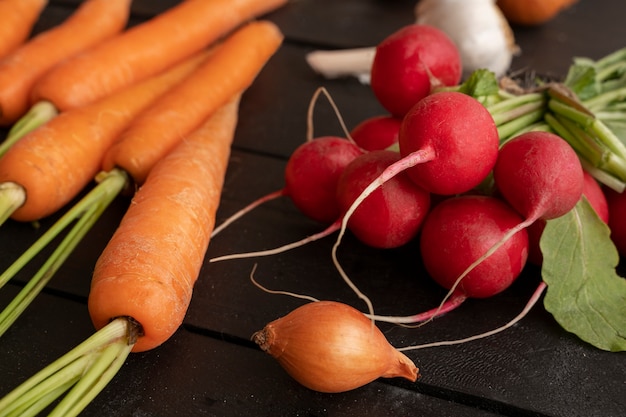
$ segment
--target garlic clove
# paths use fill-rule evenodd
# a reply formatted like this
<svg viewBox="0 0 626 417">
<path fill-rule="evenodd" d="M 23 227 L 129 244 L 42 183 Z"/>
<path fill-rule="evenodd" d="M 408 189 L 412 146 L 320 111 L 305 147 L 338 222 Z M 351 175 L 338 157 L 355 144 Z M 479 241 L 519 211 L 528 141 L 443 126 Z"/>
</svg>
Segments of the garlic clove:
<svg viewBox="0 0 626 417">
<path fill-rule="evenodd" d="M 326 301 L 304 304 L 287 315 L 268 324 L 261 330 L 255 333 L 252 338 L 263 350 L 273 356 L 291 377 L 306 387 L 319 392 L 334 393 L 352 390 L 367 384 L 380 377 L 402 377 L 412 381 L 417 380 L 419 370 L 411 360 L 392 346 L 377 327 L 360 311 L 341 303 Z"/>
<path fill-rule="evenodd" d="M 375 47 L 363 47 L 361 48 L 356 48 L 337 50 L 318 50 L 308 53 L 305 58 L 310 67 L 316 72 L 330 79 L 351 76 L 357 77 L 362 84 L 369 84 L 370 72 L 375 53 Z"/>
</svg>

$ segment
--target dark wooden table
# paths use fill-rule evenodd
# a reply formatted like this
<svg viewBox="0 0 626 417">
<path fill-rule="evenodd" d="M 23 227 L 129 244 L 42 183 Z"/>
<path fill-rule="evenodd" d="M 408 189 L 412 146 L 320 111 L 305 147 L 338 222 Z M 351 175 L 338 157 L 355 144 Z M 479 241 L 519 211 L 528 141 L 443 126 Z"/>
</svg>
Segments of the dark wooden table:
<svg viewBox="0 0 626 417">
<path fill-rule="evenodd" d="M 415 384 L 400 380 L 380 380 L 351 392 L 330 395 L 313 392 L 293 381 L 274 360 L 250 343 L 251 333 L 303 303 L 290 297 L 266 294 L 252 285 L 248 277 L 254 263 L 258 262 L 257 278 L 267 286 L 344 302 L 365 309 L 360 300 L 346 287 L 331 263 L 330 250 L 335 238 L 329 238 L 272 258 L 222 262 L 204 265 L 184 325 L 167 343 L 152 351 L 131 355 L 115 379 L 84 412 L 84 416 L 384 416 L 493 416 L 614 417 L 626 415 L 626 355 L 597 350 L 561 329 L 540 304 L 519 324 L 499 335 L 461 345 L 408 352 L 424 375 Z M 294 0 L 285 8 L 269 16 L 285 33 L 286 41 L 243 98 L 240 121 L 219 214 L 219 221 L 259 196 L 283 186 L 283 168 L 291 152 L 305 140 L 307 105 L 316 87 L 325 86 L 332 95 L 349 127 L 382 111 L 368 88 L 353 79 L 325 80 L 310 71 L 303 58 L 310 50 L 374 45 L 397 28 L 413 21 L 413 0 Z M 86 305 L 92 266 L 127 208 L 128 199 L 119 198 L 36 301 L 0 341 L 0 396 L 93 333 Z M 582 0 L 554 20 L 540 27 L 514 29 L 522 54 L 513 61 L 513 69 L 532 69 L 542 74 L 563 75 L 573 56 L 599 57 L 626 45 L 626 7 L 621 0 Z M 370 296 L 379 314 L 412 314 L 437 305 L 445 293 L 421 269 L 414 244 L 396 250 L 382 251 L 366 248 L 347 235 L 339 254 L 343 266 L 363 291 Z M 400 346 L 465 337 L 500 326 L 519 313 L 539 281 L 539 270 L 529 266 L 511 289 L 489 300 L 471 300 L 459 309 L 418 330 L 381 325 L 392 345 Z M 322 226 L 306 219 L 285 198 L 257 209 L 215 238 L 207 256 L 274 247 L 319 231 Z M 42 220 L 40 229 L 10 221 L 0 229 L 0 266 L 5 267 L 51 223 L 54 218 Z M 78 0 L 51 1 L 36 30 L 52 26 L 71 13 Z M 331 107 L 322 99 L 315 113 L 316 134 L 342 134 Z M 175 0 L 135 0 L 132 24 L 174 5 Z M 0 291 L 0 306 L 13 297 L 30 274 L 26 271 Z"/>
</svg>

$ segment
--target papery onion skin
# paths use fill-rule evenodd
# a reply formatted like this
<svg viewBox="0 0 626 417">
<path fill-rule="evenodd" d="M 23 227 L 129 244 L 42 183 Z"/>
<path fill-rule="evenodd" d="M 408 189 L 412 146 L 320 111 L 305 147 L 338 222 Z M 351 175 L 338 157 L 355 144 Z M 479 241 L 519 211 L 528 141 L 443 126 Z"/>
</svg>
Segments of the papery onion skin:
<svg viewBox="0 0 626 417">
<path fill-rule="evenodd" d="M 330 393 L 345 392 L 365 385 L 380 377 L 402 377 L 414 382 L 419 376 L 419 370 L 409 358 L 391 345 L 377 327 L 361 312 L 345 304 L 331 301 L 320 301 L 303 305 L 287 315 L 268 324 L 261 330 L 255 333 L 252 338 L 262 349 L 273 356 L 291 377 L 306 387 L 319 392 Z"/>
</svg>

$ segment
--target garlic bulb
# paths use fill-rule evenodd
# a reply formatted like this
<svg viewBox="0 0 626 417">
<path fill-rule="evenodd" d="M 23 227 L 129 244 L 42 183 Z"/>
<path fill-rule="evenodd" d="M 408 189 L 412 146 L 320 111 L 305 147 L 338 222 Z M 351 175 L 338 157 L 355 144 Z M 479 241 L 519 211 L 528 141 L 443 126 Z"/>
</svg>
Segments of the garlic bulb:
<svg viewBox="0 0 626 417">
<path fill-rule="evenodd" d="M 494 0 L 420 0 L 415 7 L 416 22 L 437 27 L 446 33 L 458 47 L 463 63 L 463 71 L 465 76 L 477 69 L 489 69 L 499 77 L 505 74 L 510 66 L 513 56 L 520 51 L 515 42 L 513 32 Z M 314 71 L 327 78 L 334 78 L 350 76 L 357 77 L 363 84 L 369 84 L 371 66 L 377 48 L 369 47 L 335 50 L 316 50 L 306 55 L 307 62 Z"/>
<path fill-rule="evenodd" d="M 477 69 L 488 69 L 492 71 L 499 77 L 505 74 L 509 68 L 513 57 L 519 50 L 515 43 L 513 33 L 502 13 L 493 0 L 420 0 L 415 8 L 416 19 L 417 23 L 432 25 L 444 31 L 457 46 L 462 58 L 464 75 L 467 75 Z"/>
<path fill-rule="evenodd" d="M 380 377 L 403 377 L 414 382 L 418 377 L 418 369 L 408 357 L 390 345 L 380 330 L 361 312 L 345 304 L 327 301 L 306 304 L 294 310 L 287 315 L 268 324 L 261 330 L 255 333 L 252 338 L 263 350 L 272 355 L 287 372 L 297 381 L 306 387 L 319 392 L 334 393 L 348 391 L 364 385 Z"/>
</svg>

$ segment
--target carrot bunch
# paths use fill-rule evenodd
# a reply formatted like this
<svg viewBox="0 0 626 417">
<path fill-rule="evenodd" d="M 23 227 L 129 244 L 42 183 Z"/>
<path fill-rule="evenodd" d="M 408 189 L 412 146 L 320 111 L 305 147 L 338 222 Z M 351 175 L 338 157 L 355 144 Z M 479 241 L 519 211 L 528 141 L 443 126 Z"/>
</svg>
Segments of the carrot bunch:
<svg viewBox="0 0 626 417">
<path fill-rule="evenodd" d="M 112 69 L 110 88 L 95 83 L 98 95 L 85 94 L 76 102 L 53 102 L 62 112 L 20 138 L 0 160 L 0 205 L 4 205 L 4 217 L 30 222 L 55 212 L 76 196 L 91 178 L 98 183 L 79 202 L 68 210 L 31 248 L 0 276 L 0 287 L 62 232 L 70 229 L 47 261 L 8 308 L 0 314 L 0 335 L 7 329 L 54 274 L 113 199 L 123 190 L 134 184 L 138 190 L 120 226 L 96 265 L 89 302 L 90 315 L 98 331 L 82 345 L 0 400 L 0 410 L 40 409 L 75 385 L 52 415 L 76 415 L 110 380 L 130 352 L 151 349 L 165 342 L 180 325 L 186 312 L 213 228 L 223 180 L 236 125 L 239 99 L 281 44 L 283 37 L 277 26 L 268 21 L 250 19 L 283 4 L 286 0 L 242 0 L 235 3 L 223 0 L 188 0 L 173 8 L 175 15 L 196 19 L 202 9 L 222 18 L 211 30 L 213 40 L 194 43 L 183 53 L 171 51 L 162 67 L 136 63 L 137 73 L 121 80 Z M 123 52 L 128 45 L 119 38 L 140 42 L 142 30 L 132 29 L 70 60 L 79 63 L 83 55 L 96 56 L 117 43 Z M 47 73 L 46 78 L 66 66 L 62 63 Z M 136 254 L 144 250 L 144 262 L 137 262 Z M 12 195 L 22 195 L 10 204 L 4 203 Z M 74 84 L 93 78 L 84 74 Z M 175 28 L 190 28 L 181 20 Z M 174 263 L 162 255 L 175 254 Z M 186 16 L 192 6 L 196 12 L 193 17 Z M 159 15 L 145 24 L 162 21 Z M 234 10 L 222 17 L 224 8 Z M 54 177 L 61 177 L 61 183 L 54 183 Z M 85 370 L 93 364 L 95 371 Z"/>
<path fill-rule="evenodd" d="M 89 302 L 90 313 L 99 331 L 69 353 L 38 373 L 0 400 L 0 414 L 33 407 L 42 409 L 61 394 L 56 390 L 75 384 L 71 390 L 52 411 L 51 416 L 73 416 L 78 414 L 100 391 L 116 373 L 132 349 L 139 351 L 151 348 L 164 342 L 181 323 L 189 303 L 193 286 L 198 275 L 208 247 L 236 125 L 239 99 L 238 94 L 190 135 L 173 151 L 157 164 L 135 196 L 119 227 L 96 264 Z M 139 263 L 136 253 L 143 255 Z M 175 255 L 173 260 L 163 254 Z"/>
</svg>

